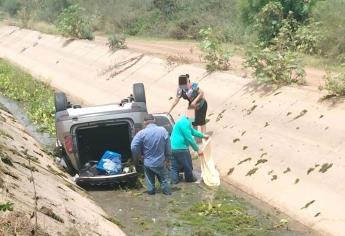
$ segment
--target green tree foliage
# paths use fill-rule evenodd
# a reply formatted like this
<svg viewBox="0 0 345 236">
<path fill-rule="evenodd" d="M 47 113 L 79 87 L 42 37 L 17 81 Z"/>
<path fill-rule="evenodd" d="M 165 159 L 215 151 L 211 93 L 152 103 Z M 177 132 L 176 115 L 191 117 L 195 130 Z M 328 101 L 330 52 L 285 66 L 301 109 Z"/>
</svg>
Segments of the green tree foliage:
<svg viewBox="0 0 345 236">
<path fill-rule="evenodd" d="M 62 34 L 66 36 L 71 37 L 82 39 L 87 39 L 92 40 L 93 36 L 91 28 L 88 22 L 88 19 L 86 18 L 85 9 L 81 7 L 78 5 L 72 5 L 63 11 L 58 17 L 57 22 L 56 20 L 56 25 L 58 29 Z"/>
<path fill-rule="evenodd" d="M 19 10 L 20 10 L 21 6 L 21 2 L 18 0 L 3 0 L 3 3 L 2 1 L 1 5 L 4 9 L 7 12 L 12 16 L 16 15 Z"/>
<path fill-rule="evenodd" d="M 230 52 L 227 50 L 225 50 L 219 37 L 215 34 L 213 30 L 209 27 L 210 28 L 201 29 L 200 32 L 201 38 L 201 42 L 200 47 L 204 54 L 204 58 L 206 62 L 207 63 L 206 68 L 208 72 L 212 72 L 218 70 L 225 70 L 229 69 L 230 65 L 229 61 L 230 57 Z"/>
<path fill-rule="evenodd" d="M 318 46 L 324 56 L 325 56 L 341 63 L 345 62 L 345 26 L 345 0 L 328 0 L 318 2 L 313 12 L 313 17 L 320 23 L 319 28 L 320 32 L 322 33 L 322 37 Z"/>
<path fill-rule="evenodd" d="M 325 77 L 325 89 L 328 90 L 331 95 L 344 96 L 345 96 L 345 70 L 344 68 L 342 72 L 337 74 L 333 74 L 330 72 L 329 71 Z"/>
<path fill-rule="evenodd" d="M 174 0 L 153 0 L 153 5 L 157 8 L 166 16 L 170 16 L 176 11 L 177 5 L 176 1 Z"/>
<path fill-rule="evenodd" d="M 39 7 L 38 16 L 40 20 L 43 20 L 52 23 L 56 20 L 58 16 L 62 11 L 70 6 L 70 1 L 66 0 L 39 0 Z"/>
<path fill-rule="evenodd" d="M 282 7 L 283 14 L 285 19 L 292 11 L 294 17 L 298 22 L 302 23 L 308 20 L 310 16 L 312 7 L 320 0 L 247 0 L 242 3 L 242 17 L 244 21 L 248 24 L 252 24 L 255 22 L 256 16 L 268 3 L 279 3 Z"/>
<path fill-rule="evenodd" d="M 300 58 L 299 58 L 297 53 L 290 50 L 280 50 L 275 46 L 270 46 L 263 48 L 256 46 L 247 52 L 246 66 L 254 69 L 254 75 L 260 83 L 271 84 L 284 85 L 293 83 L 304 84 L 305 72 Z"/>
<path fill-rule="evenodd" d="M 268 43 L 278 45 L 280 50 L 290 50 L 307 54 L 320 54 L 320 50 L 317 47 L 322 37 L 321 33 L 318 29 L 319 24 L 314 22 L 309 24 L 303 25 L 297 22 L 293 17 L 291 13 L 287 18 L 282 20 L 281 25 L 277 32 L 275 37 Z"/>
<path fill-rule="evenodd" d="M 258 32 L 258 37 L 261 42 L 268 42 L 277 35 L 282 24 L 282 22 L 284 18 L 282 5 L 278 2 L 269 2 L 268 4 L 263 7 L 257 15 L 257 19 L 256 22 L 255 27 Z"/>
</svg>

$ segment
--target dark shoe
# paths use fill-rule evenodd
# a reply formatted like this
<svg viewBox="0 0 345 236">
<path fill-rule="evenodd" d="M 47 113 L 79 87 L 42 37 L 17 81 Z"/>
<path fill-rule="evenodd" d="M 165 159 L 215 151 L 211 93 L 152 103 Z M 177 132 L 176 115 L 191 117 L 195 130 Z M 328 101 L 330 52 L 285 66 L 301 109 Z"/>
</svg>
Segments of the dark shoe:
<svg viewBox="0 0 345 236">
<path fill-rule="evenodd" d="M 163 194 L 166 195 L 171 195 L 172 194 L 171 191 L 163 191 Z"/>
<path fill-rule="evenodd" d="M 194 177 L 190 179 L 185 179 L 185 182 L 196 182 L 198 179 Z"/>
<path fill-rule="evenodd" d="M 155 191 L 148 191 L 146 192 L 150 195 L 155 195 Z"/>
</svg>

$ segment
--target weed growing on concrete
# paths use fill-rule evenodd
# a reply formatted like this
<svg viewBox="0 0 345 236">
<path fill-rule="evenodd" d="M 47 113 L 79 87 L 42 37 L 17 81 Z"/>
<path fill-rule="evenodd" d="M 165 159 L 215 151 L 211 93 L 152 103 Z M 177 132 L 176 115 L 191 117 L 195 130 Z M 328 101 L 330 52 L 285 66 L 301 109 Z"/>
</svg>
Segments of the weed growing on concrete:
<svg viewBox="0 0 345 236">
<path fill-rule="evenodd" d="M 0 92 L 5 96 L 9 98 L 22 103 L 26 112 L 31 120 L 33 124 L 37 125 L 40 131 L 49 132 L 47 133 L 51 134 L 55 133 L 54 108 L 53 91 L 48 85 L 34 79 L 28 74 L 4 60 L 0 58 Z"/>
</svg>

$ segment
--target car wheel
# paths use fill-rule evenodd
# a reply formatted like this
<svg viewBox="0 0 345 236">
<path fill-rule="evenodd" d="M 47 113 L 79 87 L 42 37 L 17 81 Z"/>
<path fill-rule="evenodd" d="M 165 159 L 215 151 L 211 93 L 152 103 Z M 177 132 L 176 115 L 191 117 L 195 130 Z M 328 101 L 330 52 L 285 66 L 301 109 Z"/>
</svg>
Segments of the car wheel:
<svg viewBox="0 0 345 236">
<path fill-rule="evenodd" d="M 133 85 L 133 89 L 134 101 L 137 102 L 141 102 L 146 103 L 146 99 L 145 92 L 144 84 L 142 83 L 136 83 L 134 84 Z"/>
<path fill-rule="evenodd" d="M 67 109 L 68 105 L 67 97 L 66 97 L 65 93 L 61 92 L 57 92 L 56 94 L 55 92 L 55 108 L 56 112 L 62 111 Z"/>
</svg>

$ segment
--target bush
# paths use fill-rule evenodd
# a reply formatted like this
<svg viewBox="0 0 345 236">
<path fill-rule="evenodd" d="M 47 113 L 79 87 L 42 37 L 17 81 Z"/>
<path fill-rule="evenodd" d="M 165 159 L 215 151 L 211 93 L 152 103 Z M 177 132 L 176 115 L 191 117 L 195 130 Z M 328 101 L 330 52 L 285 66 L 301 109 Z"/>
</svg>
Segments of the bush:
<svg viewBox="0 0 345 236">
<path fill-rule="evenodd" d="M 166 16 L 171 16 L 176 10 L 177 4 L 175 0 L 153 0 L 153 5 L 157 8 Z"/>
<path fill-rule="evenodd" d="M 127 48 L 126 42 L 126 38 L 125 35 L 121 34 L 123 35 L 115 34 L 113 34 L 108 37 L 108 44 L 107 42 L 108 47 L 112 50 L 120 49 L 124 49 Z"/>
<path fill-rule="evenodd" d="M 169 36 L 176 39 L 197 39 L 201 36 L 199 34 L 200 28 L 198 19 L 193 17 L 194 18 L 191 18 L 183 19 L 174 24 L 173 28 L 169 31 Z"/>
<path fill-rule="evenodd" d="M 246 66 L 254 69 L 254 74 L 260 83 L 273 84 L 284 85 L 293 83 L 304 84 L 305 73 L 300 59 L 299 58 L 297 53 L 290 50 L 279 50 L 276 46 L 272 46 L 263 48 L 257 46 L 247 51 L 246 60 Z"/>
<path fill-rule="evenodd" d="M 207 29 L 202 29 L 200 30 L 201 42 L 200 46 L 202 51 L 204 52 L 204 56 L 203 56 L 207 63 L 206 68 L 208 72 L 212 72 L 218 70 L 225 70 L 229 69 L 230 65 L 229 61 L 230 59 L 230 53 L 229 51 L 224 49 L 222 45 L 222 41 L 216 35 L 212 30 L 211 28 L 205 28 Z"/>
<path fill-rule="evenodd" d="M 303 25 L 299 23 L 293 18 L 292 14 L 281 22 L 281 26 L 275 38 L 274 38 L 268 43 L 272 43 L 279 47 L 279 49 L 286 50 L 290 50 L 303 53 L 312 55 L 315 54 L 319 54 L 320 50 L 318 49 L 318 45 L 320 41 L 321 37 L 320 32 L 317 28 L 318 24 L 316 23 L 311 23 L 307 25 Z"/>
<path fill-rule="evenodd" d="M 343 72 L 336 75 L 333 74 L 329 72 L 327 74 L 325 77 L 325 89 L 329 91 L 330 94 L 340 96 L 345 96 L 345 69 Z"/>
<path fill-rule="evenodd" d="M 313 12 L 313 17 L 320 22 L 319 29 L 322 34 L 322 38 L 318 44 L 318 46 L 324 56 L 341 62 L 345 62 L 345 27 L 343 27 L 345 24 L 345 0 L 329 0 L 327 1 L 322 1 L 318 2 Z"/>
<path fill-rule="evenodd" d="M 16 15 L 19 10 L 20 10 L 21 6 L 20 1 L 18 0 L 3 0 L 5 1 L 1 4 L 5 11 L 9 13 L 11 15 L 9 16 L 13 16 Z"/>
<path fill-rule="evenodd" d="M 52 135 L 54 134 L 55 130 L 54 107 L 54 92 L 49 85 L 36 80 L 30 75 L 26 73 L 4 60 L 0 59 L 0 92 L 2 95 L 19 102 L 23 105 L 26 112 L 34 125 L 37 125 L 40 131 L 47 132 Z"/>
<path fill-rule="evenodd" d="M 262 10 L 258 13 L 255 28 L 258 32 L 258 37 L 261 42 L 265 42 L 266 43 L 268 42 L 278 34 L 280 28 L 281 28 L 283 17 L 283 9 L 282 5 L 278 2 L 270 2 L 262 8 Z"/>
<path fill-rule="evenodd" d="M 321 1 L 323 0 L 306 0 L 302 1 L 290 0 L 248 0 L 242 2 L 241 10 L 242 14 L 242 20 L 249 25 L 254 23 L 258 13 L 262 11 L 268 4 L 279 4 L 282 8 L 283 17 L 286 18 L 292 11 L 293 15 L 293 18 L 297 20 L 300 24 L 308 21 L 311 14 L 311 11 L 317 2 Z"/>
<path fill-rule="evenodd" d="M 66 0 L 38 0 L 39 2 L 39 7 L 37 15 L 40 20 L 46 21 L 50 23 L 52 23 L 56 20 L 58 16 L 62 11 L 70 6 L 70 1 Z"/>
<path fill-rule="evenodd" d="M 94 38 L 93 35 L 91 28 L 85 15 L 85 9 L 80 7 L 78 6 L 80 5 L 72 5 L 63 11 L 58 17 L 57 22 L 56 20 L 56 25 L 59 31 L 65 36 L 81 39 L 86 39 L 91 40 Z"/>
</svg>

